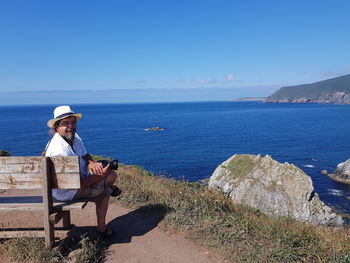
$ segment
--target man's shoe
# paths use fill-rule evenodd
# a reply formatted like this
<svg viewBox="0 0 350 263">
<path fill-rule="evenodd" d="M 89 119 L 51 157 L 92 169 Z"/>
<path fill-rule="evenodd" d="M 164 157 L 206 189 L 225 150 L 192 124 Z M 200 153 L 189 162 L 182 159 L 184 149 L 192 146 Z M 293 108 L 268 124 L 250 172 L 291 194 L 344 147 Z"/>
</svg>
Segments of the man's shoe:
<svg viewBox="0 0 350 263">
<path fill-rule="evenodd" d="M 106 239 L 111 237 L 117 233 L 118 231 L 119 230 L 115 229 L 106 228 L 106 230 L 102 232 L 103 231 L 97 231 L 98 236 L 101 238 Z"/>
<path fill-rule="evenodd" d="M 110 188 L 112 189 L 112 193 L 110 195 L 114 197 L 118 196 L 122 193 L 121 189 L 114 185 Z"/>
</svg>

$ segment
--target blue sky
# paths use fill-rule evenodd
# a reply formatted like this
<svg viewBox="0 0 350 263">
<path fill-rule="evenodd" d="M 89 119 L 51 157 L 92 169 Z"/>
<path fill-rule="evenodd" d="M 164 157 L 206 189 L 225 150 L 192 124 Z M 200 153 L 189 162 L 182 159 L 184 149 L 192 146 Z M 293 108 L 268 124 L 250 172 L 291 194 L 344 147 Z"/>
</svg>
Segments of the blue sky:
<svg viewBox="0 0 350 263">
<path fill-rule="evenodd" d="M 139 102 L 219 100 L 250 96 L 267 96 L 282 86 L 309 83 L 350 73 L 350 33 L 350 1 L 283 0 L 199 1 L 166 0 L 158 1 L 58 1 L 2 0 L 0 6 L 0 104 L 16 104 L 116 102 Z"/>
</svg>

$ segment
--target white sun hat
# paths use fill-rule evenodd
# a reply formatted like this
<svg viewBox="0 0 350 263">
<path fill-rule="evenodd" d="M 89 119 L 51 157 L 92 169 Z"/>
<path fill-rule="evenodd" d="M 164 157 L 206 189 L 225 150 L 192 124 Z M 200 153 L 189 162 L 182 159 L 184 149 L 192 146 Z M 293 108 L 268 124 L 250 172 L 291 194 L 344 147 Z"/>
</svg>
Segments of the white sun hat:
<svg viewBox="0 0 350 263">
<path fill-rule="evenodd" d="M 76 119 L 77 121 L 81 119 L 82 115 L 81 113 L 74 113 L 70 106 L 64 105 L 63 106 L 59 106 L 55 108 L 54 113 L 54 118 L 49 120 L 47 123 L 48 127 L 52 128 L 56 122 L 62 119 L 72 116 L 76 117 Z"/>
</svg>

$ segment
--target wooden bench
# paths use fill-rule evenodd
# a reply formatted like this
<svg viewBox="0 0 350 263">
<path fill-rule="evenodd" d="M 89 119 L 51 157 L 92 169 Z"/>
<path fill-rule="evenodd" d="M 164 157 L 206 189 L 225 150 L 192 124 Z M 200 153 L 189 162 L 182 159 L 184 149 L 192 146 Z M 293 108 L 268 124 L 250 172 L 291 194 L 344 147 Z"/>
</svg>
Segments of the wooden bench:
<svg viewBox="0 0 350 263">
<path fill-rule="evenodd" d="M 0 190 L 17 189 L 42 189 L 42 195 L 33 197 L 32 196 L 4 197 L 0 197 L 0 210 L 5 211 L 18 211 L 39 210 L 43 212 L 43 222 L 44 230 L 41 231 L 37 230 L 34 231 L 13 229 L 0 229 L 0 238 L 9 238 L 23 236 L 38 236 L 45 237 L 45 245 L 52 246 L 55 236 L 54 227 L 62 218 L 63 222 L 63 229 L 69 229 L 71 224 L 70 215 L 70 211 L 76 209 L 82 210 L 88 201 L 66 202 L 53 202 L 52 189 L 78 189 L 81 187 L 80 180 L 80 172 L 79 157 L 75 156 L 68 157 L 0 157 Z"/>
</svg>

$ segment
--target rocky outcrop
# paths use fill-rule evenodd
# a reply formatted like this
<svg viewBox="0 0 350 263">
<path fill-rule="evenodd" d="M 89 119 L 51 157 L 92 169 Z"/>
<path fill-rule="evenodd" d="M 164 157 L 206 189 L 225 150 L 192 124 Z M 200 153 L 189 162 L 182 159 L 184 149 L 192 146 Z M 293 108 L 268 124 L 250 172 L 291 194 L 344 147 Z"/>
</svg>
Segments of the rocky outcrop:
<svg viewBox="0 0 350 263">
<path fill-rule="evenodd" d="M 268 97 L 265 101 L 265 102 L 276 103 L 320 103 L 341 104 L 350 104 L 350 94 L 348 94 L 344 92 L 335 92 L 333 93 L 329 93 L 323 94 L 319 96 L 311 97 L 290 98 L 288 100 L 287 98 L 281 99 L 276 99 L 272 97 Z"/>
<path fill-rule="evenodd" d="M 350 184 L 350 159 L 349 159 L 344 162 L 338 164 L 333 174 L 329 174 L 329 176 L 334 180 L 343 183 Z"/>
<path fill-rule="evenodd" d="M 269 156 L 262 157 L 259 155 L 246 155 L 242 154 L 233 156 L 218 166 L 209 180 L 209 187 L 221 190 L 236 203 L 250 206 L 256 208 L 269 215 L 276 216 L 285 216 L 294 218 L 298 220 L 318 224 L 328 224 L 339 225 L 343 223 L 341 217 L 332 212 L 330 207 L 326 206 L 320 199 L 318 195 L 314 190 L 311 178 L 300 169 L 294 165 L 287 163 L 282 164 L 274 160 Z"/>
</svg>

